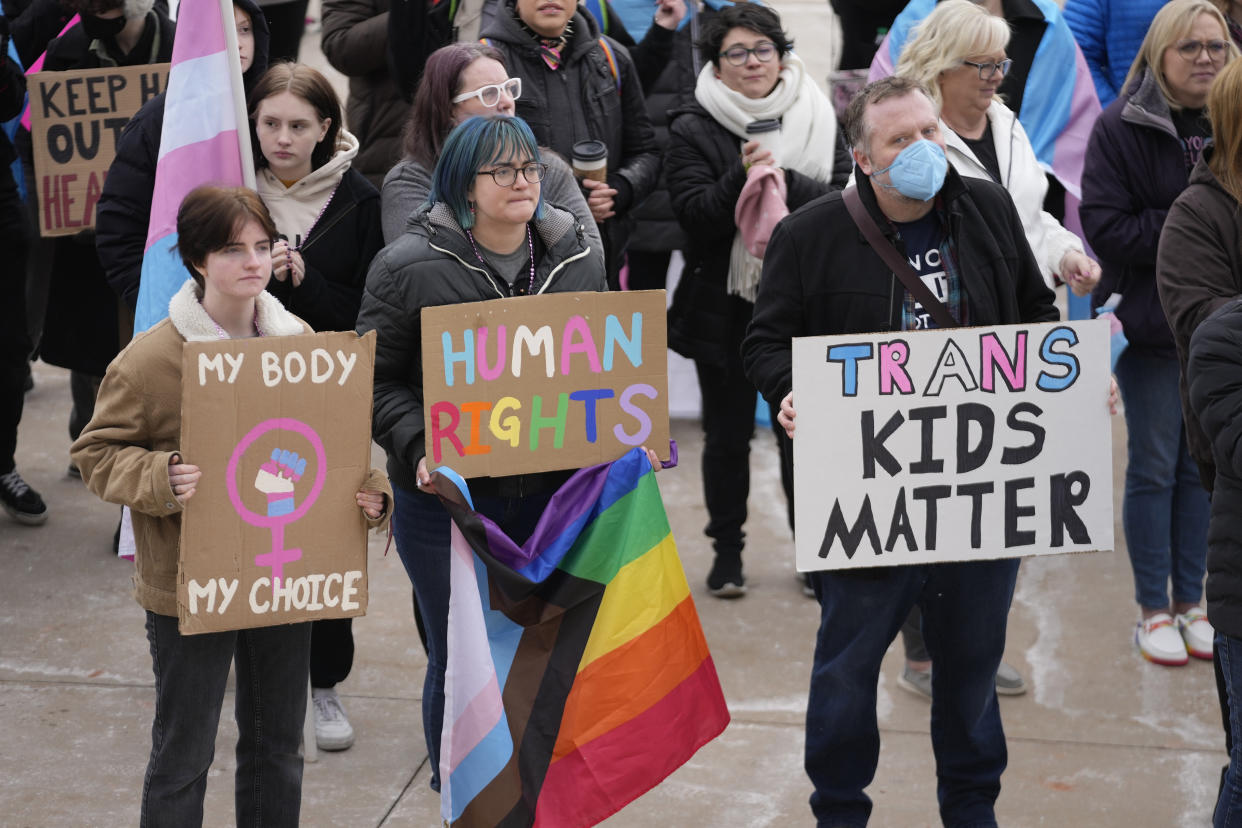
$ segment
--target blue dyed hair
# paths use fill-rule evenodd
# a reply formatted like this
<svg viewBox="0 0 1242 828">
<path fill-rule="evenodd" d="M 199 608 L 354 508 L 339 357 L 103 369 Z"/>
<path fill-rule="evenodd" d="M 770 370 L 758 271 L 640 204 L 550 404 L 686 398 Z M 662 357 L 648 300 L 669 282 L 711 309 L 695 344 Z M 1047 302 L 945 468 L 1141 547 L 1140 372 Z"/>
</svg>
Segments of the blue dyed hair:
<svg viewBox="0 0 1242 828">
<path fill-rule="evenodd" d="M 465 230 L 474 226 L 474 216 L 470 209 L 469 194 L 479 170 L 494 164 L 507 162 L 514 154 L 538 163 L 541 159 L 536 141 L 528 125 L 521 118 L 501 116 L 472 116 L 454 128 L 446 139 L 434 171 L 428 200 L 429 204 L 444 203 L 451 209 L 460 226 Z M 535 212 L 535 218 L 543 218 L 544 206 L 541 189 Z"/>
</svg>

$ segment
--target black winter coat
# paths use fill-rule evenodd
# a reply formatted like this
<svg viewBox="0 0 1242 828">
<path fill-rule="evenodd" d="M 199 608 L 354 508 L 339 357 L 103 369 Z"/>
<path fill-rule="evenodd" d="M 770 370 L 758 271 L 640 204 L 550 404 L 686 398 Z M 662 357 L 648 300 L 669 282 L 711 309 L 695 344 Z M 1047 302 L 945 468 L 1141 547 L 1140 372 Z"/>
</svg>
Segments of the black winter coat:
<svg viewBox="0 0 1242 828">
<path fill-rule="evenodd" d="M 741 350 L 747 376 L 771 404 L 777 404 L 792 388 L 791 336 L 867 333 L 901 330 L 904 286 L 870 247 L 847 212 L 840 193 L 836 192 L 811 202 L 779 223 L 767 248 L 753 319 Z M 970 324 L 979 326 L 1054 321 L 1059 317 L 1052 291 L 1046 286 L 1007 190 L 988 180 L 962 178 L 950 167 L 936 203 L 956 245 L 962 290 Z M 863 204 L 903 257 L 904 246 L 878 206 L 868 177 L 856 169 L 855 178 Z"/>
<path fill-rule="evenodd" d="M 620 76 L 613 76 L 593 17 L 578 11 L 571 22 L 575 35 L 566 48 L 562 68 L 552 72 L 543 61 L 537 44 L 516 19 L 510 3 L 500 10 L 483 34 L 505 57 L 510 74 L 523 78 L 522 96 L 516 103 L 516 114 L 528 122 L 539 145 L 550 147 L 569 161 L 575 142 L 593 139 L 605 142 L 608 153 L 608 185 L 618 190 L 614 200 L 616 216 L 600 224 L 611 280 L 626 247 L 630 227 L 628 212 L 654 190 L 658 182 L 661 159 L 634 64 L 625 49 L 609 39 Z"/>
<path fill-rule="evenodd" d="M 140 285 L 141 269 L 146 243 L 164 115 L 166 97 L 163 92 L 142 106 L 126 126 L 118 141 L 116 155 L 110 168 L 97 209 L 96 250 L 109 285 L 131 311 L 135 309 Z M 268 67 L 270 35 L 266 18 L 254 0 L 233 0 L 250 14 L 254 33 L 254 54 L 251 66 L 243 75 L 244 89 L 249 90 Z"/>
<path fill-rule="evenodd" d="M 1201 480 L 1207 491 L 1212 492 L 1215 472 L 1211 446 L 1189 402 L 1186 372 L 1192 334 L 1208 316 L 1242 294 L 1242 207 L 1220 184 L 1208 163 L 1214 150 L 1209 145 L 1191 174 L 1189 186 L 1170 208 L 1160 239 L 1156 275 L 1161 302 L 1173 332 L 1181 369 L 1179 382 L 1188 447 L 1199 468 Z"/>
<path fill-rule="evenodd" d="M 267 290 L 278 298 L 286 308 L 301 318 L 316 331 L 347 331 L 355 328 L 368 271 L 372 261 L 383 247 L 379 193 L 362 174 L 351 167 L 344 174 L 326 209 L 301 245 L 305 276 L 300 286 L 295 289 L 290 281 L 271 280 Z"/>
<path fill-rule="evenodd" d="M 53 262 L 50 276 L 49 303 L 57 312 L 47 314 L 40 344 L 41 356 L 47 363 L 101 377 L 124 342 L 128 340 L 130 320 L 123 321 L 116 294 L 109 285 L 96 250 L 96 231 L 85 230 L 75 235 L 53 239 Z M 49 44 L 44 69 L 48 71 L 96 68 L 106 65 L 130 66 L 171 61 L 175 26 L 158 6 L 148 13 L 146 31 L 129 55 L 119 56 L 113 48 L 91 49 L 92 42 L 79 25 Z"/>
<path fill-rule="evenodd" d="M 666 169 L 672 208 L 686 235 L 685 264 L 670 308 L 668 338 L 670 348 L 691 359 L 724 364 L 726 348 L 736 349 L 740 343 L 730 332 L 745 328 L 753 305 L 739 298 L 728 296 L 726 289 L 732 242 L 737 231 L 733 213 L 747 179 L 740 157 L 741 140 L 715 121 L 696 101 L 673 113 Z M 840 189 L 848 179 L 852 167 L 847 149 L 838 137 L 832 183 L 822 182 L 791 170 L 786 170 L 787 204 L 791 212 L 834 189 Z"/>
<path fill-rule="evenodd" d="M 1217 631 L 1235 638 L 1242 638 L 1242 301 L 1234 300 L 1220 308 L 1198 327 L 1191 338 L 1187 375 L 1190 403 L 1210 443 L 1216 469 L 1208 538 L 1206 594 L 1208 619 Z"/>
<path fill-rule="evenodd" d="M 387 173 L 402 158 L 401 135 L 409 110 L 389 70 L 387 60 L 389 0 L 324 0 L 322 7 L 322 51 L 331 65 L 349 78 L 349 94 L 346 104 L 346 121 L 361 146 L 352 166 L 366 177 L 379 190 Z"/>
<path fill-rule="evenodd" d="M 376 256 L 368 273 L 356 330 L 361 334 L 374 329 L 378 334 L 374 383 L 373 437 L 388 453 L 388 473 L 394 485 L 416 491 L 415 468 L 425 455 L 420 312 L 422 308 L 510 297 L 510 286 L 480 266 L 470 243 L 446 206 L 441 203 L 414 215 L 405 233 Z M 568 212 L 545 205 L 546 217 L 535 224 L 538 235 L 536 275 L 530 293 L 606 290 L 602 256 L 586 244 L 583 229 Z"/>
<path fill-rule="evenodd" d="M 1157 244 L 1170 207 L 1189 183 L 1182 146 L 1171 119 L 1169 107 L 1150 72 L 1133 92 L 1111 103 L 1094 125 L 1087 149 L 1082 180 L 1082 200 L 1079 212 L 1085 236 L 1101 262 L 1103 275 L 1093 295 L 1093 306 L 1100 306 L 1112 292 L 1120 292 L 1123 298 L 1116 312 L 1132 348 L 1170 357 L 1175 355 L 1173 336 L 1160 303 L 1156 282 Z"/>
</svg>

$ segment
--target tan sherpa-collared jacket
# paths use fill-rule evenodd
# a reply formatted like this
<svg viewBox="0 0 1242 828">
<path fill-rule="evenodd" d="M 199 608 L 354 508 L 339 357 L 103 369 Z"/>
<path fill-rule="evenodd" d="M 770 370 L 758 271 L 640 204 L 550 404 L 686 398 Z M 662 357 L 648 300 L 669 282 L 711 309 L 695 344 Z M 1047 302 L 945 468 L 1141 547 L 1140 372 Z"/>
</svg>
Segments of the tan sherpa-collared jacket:
<svg viewBox="0 0 1242 828">
<path fill-rule="evenodd" d="M 178 616 L 176 587 L 182 506 L 173 493 L 167 469 L 172 455 L 179 452 L 181 433 L 181 350 L 185 342 L 216 340 L 219 336 L 215 325 L 201 306 L 195 283 L 188 280 L 170 302 L 169 317 L 137 337 L 113 360 L 99 389 L 94 416 L 70 451 L 89 489 L 105 501 L 131 507 L 136 545 L 134 595 L 141 607 L 161 615 Z M 265 291 L 257 300 L 257 326 L 268 336 L 308 334 L 312 330 Z M 392 494 L 386 474 L 373 468 L 361 489 L 385 493 L 386 508 L 382 517 L 367 522 L 373 528 L 385 527 L 391 512 Z"/>
</svg>

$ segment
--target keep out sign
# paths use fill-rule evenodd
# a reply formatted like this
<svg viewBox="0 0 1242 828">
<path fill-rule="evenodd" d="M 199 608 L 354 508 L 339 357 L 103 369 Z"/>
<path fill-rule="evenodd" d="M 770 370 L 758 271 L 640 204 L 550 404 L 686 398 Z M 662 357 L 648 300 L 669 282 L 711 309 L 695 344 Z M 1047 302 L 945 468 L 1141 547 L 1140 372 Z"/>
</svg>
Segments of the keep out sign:
<svg viewBox="0 0 1242 828">
<path fill-rule="evenodd" d="M 166 85 L 169 63 L 136 66 L 35 73 L 28 78 L 34 160 L 41 235 L 47 237 L 73 234 L 95 226 L 97 204 L 122 130 L 144 102 L 159 94 Z"/>
<path fill-rule="evenodd" d="M 794 339 L 793 348 L 793 394 L 798 426 L 794 440 L 797 565 L 803 571 L 1014 557 L 1113 548 L 1111 425 L 1107 404 L 1109 385 L 1109 330 L 1106 322 L 1094 321 Z"/>
</svg>

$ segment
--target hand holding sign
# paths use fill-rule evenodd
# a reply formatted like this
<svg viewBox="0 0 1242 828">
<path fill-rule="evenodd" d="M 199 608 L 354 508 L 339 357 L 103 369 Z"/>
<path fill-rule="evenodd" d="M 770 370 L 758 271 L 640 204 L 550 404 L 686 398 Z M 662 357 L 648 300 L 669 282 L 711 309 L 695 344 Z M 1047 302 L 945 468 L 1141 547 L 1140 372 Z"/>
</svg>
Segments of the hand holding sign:
<svg viewBox="0 0 1242 828">
<path fill-rule="evenodd" d="M 198 465 L 182 464 L 180 455 L 175 453 L 170 457 L 169 466 L 169 481 L 175 496 L 182 505 L 195 493 L 198 480 L 202 477 Z"/>
</svg>

